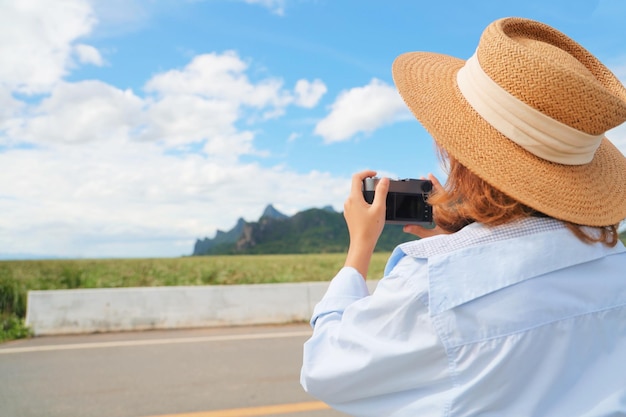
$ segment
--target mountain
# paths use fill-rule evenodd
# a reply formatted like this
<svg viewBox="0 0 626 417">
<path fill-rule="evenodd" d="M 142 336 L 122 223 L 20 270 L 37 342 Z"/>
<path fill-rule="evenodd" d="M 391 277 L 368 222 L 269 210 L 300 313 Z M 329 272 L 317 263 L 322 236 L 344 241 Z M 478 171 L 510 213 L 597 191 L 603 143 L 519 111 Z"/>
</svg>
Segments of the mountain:
<svg viewBox="0 0 626 417">
<path fill-rule="evenodd" d="M 261 217 L 262 218 L 267 217 L 265 218 L 280 219 L 285 219 L 290 217 L 276 210 L 270 203 L 265 209 Z"/>
<path fill-rule="evenodd" d="M 223 254 L 268 254 L 291 253 L 320 253 L 343 252 L 347 250 L 349 239 L 347 227 L 342 213 L 335 212 L 332 207 L 328 206 L 321 209 L 314 208 L 300 212 L 290 217 L 279 212 L 270 204 L 264 211 L 260 219 L 256 222 L 246 222 L 241 218 L 232 230 L 226 232 L 218 231 L 213 239 L 206 238 L 197 240 L 194 247 L 193 256 Z M 378 243 L 376 251 L 390 251 L 399 243 L 415 239 L 415 237 L 402 232 L 402 226 L 386 225 Z"/>
<path fill-rule="evenodd" d="M 201 240 L 199 239 L 195 242 L 193 255 L 206 254 L 210 253 L 215 250 L 216 247 L 227 246 L 236 241 L 241 235 L 246 224 L 247 224 L 243 218 L 239 218 L 234 228 L 227 232 L 217 230 L 215 237 L 212 239 L 206 238 Z"/>
</svg>

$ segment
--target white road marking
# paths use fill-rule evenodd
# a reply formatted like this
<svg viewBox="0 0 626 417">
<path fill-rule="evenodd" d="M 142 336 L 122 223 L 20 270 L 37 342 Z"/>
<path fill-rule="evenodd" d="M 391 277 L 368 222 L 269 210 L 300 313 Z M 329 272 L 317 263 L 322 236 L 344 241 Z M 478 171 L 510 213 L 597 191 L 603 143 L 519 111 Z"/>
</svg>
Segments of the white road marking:
<svg viewBox="0 0 626 417">
<path fill-rule="evenodd" d="M 46 345 L 25 347 L 5 348 L 0 348 L 0 355 L 5 354 L 25 353 L 53 351 L 90 349 L 158 345 L 212 342 L 269 339 L 297 337 L 307 337 L 311 335 L 311 331 L 299 331 L 297 332 L 287 332 L 227 335 L 196 337 L 161 339 L 153 339 L 105 342 L 82 343 L 55 345 Z"/>
</svg>

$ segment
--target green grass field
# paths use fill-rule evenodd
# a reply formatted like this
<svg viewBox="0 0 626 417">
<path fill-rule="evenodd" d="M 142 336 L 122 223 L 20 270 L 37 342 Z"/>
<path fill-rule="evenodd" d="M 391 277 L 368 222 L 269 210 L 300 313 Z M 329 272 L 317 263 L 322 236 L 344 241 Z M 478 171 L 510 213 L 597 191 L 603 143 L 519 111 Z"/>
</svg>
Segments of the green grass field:
<svg viewBox="0 0 626 417">
<path fill-rule="evenodd" d="M 0 261 L 0 341 L 28 336 L 28 331 L 22 323 L 26 313 L 27 291 L 32 290 L 164 286 L 226 285 L 261 283 L 324 281 L 330 280 L 343 265 L 345 253 L 330 254 L 212 256 L 202 257 L 140 259 L 39 260 L 21 261 Z M 381 277 L 389 253 L 375 253 L 370 268 L 370 278 L 376 279 Z"/>
<path fill-rule="evenodd" d="M 117 287 L 195 285 L 226 285 L 256 283 L 296 282 L 330 280 L 343 264 L 346 254 L 261 255 L 214 256 L 200 257 L 141 259 L 36 260 L 30 261 L 0 261 L 0 281 L 9 280 L 16 281 L 30 289 L 110 288 Z M 381 274 L 389 253 L 375 253 L 371 268 L 371 278 Z"/>
</svg>

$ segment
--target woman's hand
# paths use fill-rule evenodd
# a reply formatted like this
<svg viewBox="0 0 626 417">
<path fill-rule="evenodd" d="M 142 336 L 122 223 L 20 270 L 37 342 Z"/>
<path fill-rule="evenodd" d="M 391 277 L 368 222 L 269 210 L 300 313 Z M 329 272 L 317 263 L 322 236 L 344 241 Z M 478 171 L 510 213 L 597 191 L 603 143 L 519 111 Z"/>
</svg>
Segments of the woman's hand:
<svg viewBox="0 0 626 417">
<path fill-rule="evenodd" d="M 372 255 L 385 223 L 386 199 L 389 187 L 389 178 L 382 178 L 377 184 L 373 201 L 371 205 L 366 202 L 363 196 L 362 185 L 364 179 L 375 176 L 377 172 L 368 170 L 353 175 L 350 195 L 344 203 L 344 216 L 349 231 L 350 241 L 347 257 L 344 266 L 355 268 L 366 279 Z"/>
<path fill-rule="evenodd" d="M 437 226 L 433 228 L 427 228 L 417 225 L 411 224 L 413 225 L 405 225 L 403 228 L 403 232 L 415 235 L 421 238 L 424 238 L 442 234 L 450 234 L 446 231 Z M 445 192 L 442 186 L 436 177 L 429 173 L 428 178 L 433 184 L 433 191 L 440 192 Z"/>
</svg>

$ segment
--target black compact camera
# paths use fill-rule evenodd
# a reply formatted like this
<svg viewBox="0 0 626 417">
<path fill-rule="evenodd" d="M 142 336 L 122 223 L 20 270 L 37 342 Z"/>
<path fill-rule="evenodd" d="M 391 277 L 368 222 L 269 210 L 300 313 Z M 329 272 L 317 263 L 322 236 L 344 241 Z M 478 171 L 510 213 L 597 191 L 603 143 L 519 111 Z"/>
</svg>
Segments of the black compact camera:
<svg viewBox="0 0 626 417">
<path fill-rule="evenodd" d="M 432 189 L 432 182 L 427 180 L 408 179 L 390 180 L 389 190 L 386 201 L 386 224 L 417 224 L 426 227 L 430 227 L 434 226 L 432 215 L 432 207 L 427 203 L 427 199 Z M 373 178 L 367 178 L 363 180 L 363 194 L 366 201 L 371 204 L 374 199 L 375 189 L 380 179 L 375 177 Z"/>
</svg>

